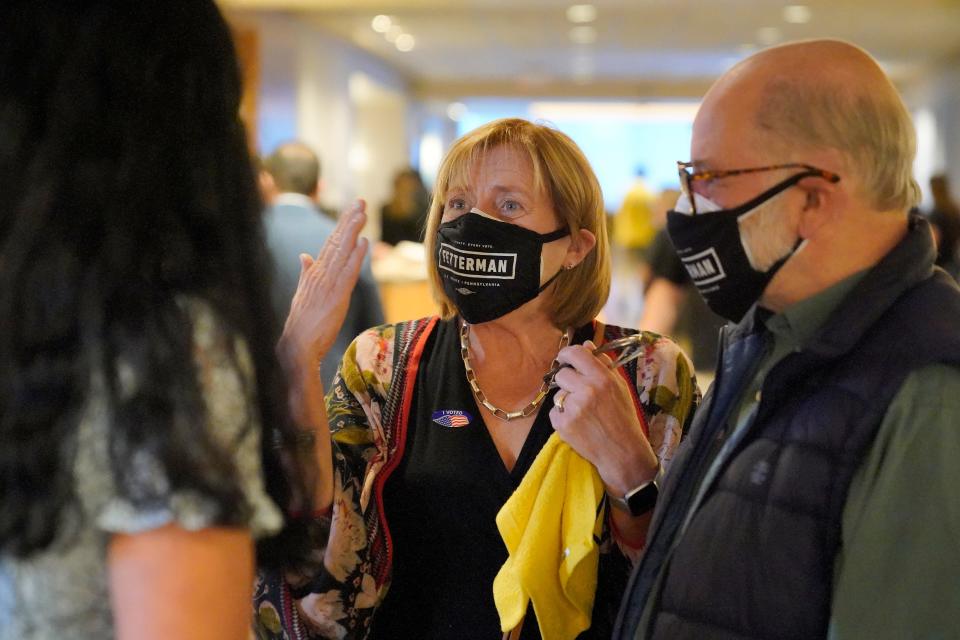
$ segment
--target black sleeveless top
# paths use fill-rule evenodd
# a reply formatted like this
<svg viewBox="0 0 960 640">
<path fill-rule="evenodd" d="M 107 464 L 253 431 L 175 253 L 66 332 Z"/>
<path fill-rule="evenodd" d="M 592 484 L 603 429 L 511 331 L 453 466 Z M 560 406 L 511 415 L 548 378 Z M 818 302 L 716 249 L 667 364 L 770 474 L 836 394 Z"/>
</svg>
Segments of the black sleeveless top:
<svg viewBox="0 0 960 640">
<path fill-rule="evenodd" d="M 548 415 L 553 403 L 553 391 L 542 404 L 513 469 L 508 472 L 485 425 L 466 379 L 460 352 L 458 320 L 439 322 L 424 347 L 411 406 L 404 457 L 384 487 L 384 509 L 396 548 L 391 589 L 373 619 L 371 639 L 428 638 L 432 640 L 497 639 L 502 636 L 493 597 L 493 581 L 508 555 L 495 523 L 495 516 L 516 488 L 553 431 Z M 540 638 L 532 607 L 527 612 L 521 639 Z M 591 336 L 592 327 L 588 325 L 577 331 L 571 343 L 581 343 Z"/>
</svg>

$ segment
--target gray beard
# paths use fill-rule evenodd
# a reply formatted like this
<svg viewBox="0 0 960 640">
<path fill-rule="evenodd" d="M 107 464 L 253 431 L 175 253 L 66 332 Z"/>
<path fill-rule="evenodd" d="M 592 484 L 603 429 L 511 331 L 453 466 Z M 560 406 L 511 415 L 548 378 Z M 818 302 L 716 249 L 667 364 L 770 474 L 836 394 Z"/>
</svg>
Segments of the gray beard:
<svg viewBox="0 0 960 640">
<path fill-rule="evenodd" d="M 760 272 L 766 272 L 780 260 L 789 255 L 796 245 L 798 238 L 794 231 L 788 228 L 781 209 L 777 208 L 777 202 L 786 192 L 786 190 L 738 218 L 738 223 L 742 245 L 752 268 Z"/>
</svg>

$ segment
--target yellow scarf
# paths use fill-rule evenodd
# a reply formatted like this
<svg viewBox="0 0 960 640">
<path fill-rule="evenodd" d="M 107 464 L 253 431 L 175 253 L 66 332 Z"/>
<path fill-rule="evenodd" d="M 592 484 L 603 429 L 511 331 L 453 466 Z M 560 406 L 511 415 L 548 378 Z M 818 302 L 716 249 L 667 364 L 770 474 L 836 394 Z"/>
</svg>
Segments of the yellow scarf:
<svg viewBox="0 0 960 640">
<path fill-rule="evenodd" d="M 494 596 L 503 632 L 509 632 L 522 623 L 528 604 L 532 600 L 543 640 L 571 640 L 589 627 L 596 588 L 599 548 L 595 541 L 601 536 L 604 512 L 600 507 L 604 492 L 603 484 L 595 468 L 553 433 L 536 458 L 518 488 L 496 516 L 496 523 L 510 555 L 494 580 Z"/>
</svg>

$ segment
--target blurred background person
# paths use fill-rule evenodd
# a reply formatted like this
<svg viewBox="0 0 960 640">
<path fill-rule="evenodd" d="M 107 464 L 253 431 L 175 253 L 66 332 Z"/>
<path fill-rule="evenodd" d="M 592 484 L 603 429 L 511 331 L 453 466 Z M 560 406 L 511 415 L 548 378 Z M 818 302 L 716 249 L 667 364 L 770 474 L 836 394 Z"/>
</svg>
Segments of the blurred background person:
<svg viewBox="0 0 960 640">
<path fill-rule="evenodd" d="M 933 204 L 927 216 L 933 229 L 938 251 L 936 264 L 944 269 L 956 278 L 960 275 L 960 257 L 957 252 L 960 247 L 960 209 L 951 194 L 948 177 L 943 174 L 938 174 L 930 178 L 930 188 Z"/>
<path fill-rule="evenodd" d="M 394 246 L 402 241 L 422 242 L 427 212 L 430 202 L 430 196 L 418 171 L 409 167 L 398 172 L 393 179 L 393 189 L 388 200 L 381 209 L 381 241 Z"/>
<path fill-rule="evenodd" d="M 0 140 L 0 508 L 0 638 L 7 640 L 194 638 L 200 640 L 249 638 L 255 538 L 264 564 L 287 562 L 297 547 L 291 539 L 271 538 L 285 523 L 280 507 L 307 510 L 316 478 L 313 450 L 298 452 L 301 430 L 318 424 L 316 371 L 294 380 L 289 397 L 275 353 L 278 331 L 267 304 L 269 261 L 262 237 L 261 207 L 239 111 L 241 86 L 229 29 L 211 0 L 172 0 L 162 4 L 80 0 L 13 0 L 0 4 Z M 315 314 L 341 314 L 364 247 L 355 258 L 341 258 L 343 287 L 314 304 L 316 295 L 302 301 L 287 324 L 286 341 L 313 355 L 316 345 L 310 321 Z"/>
<path fill-rule="evenodd" d="M 628 326 L 634 326 L 644 306 L 643 296 L 637 294 L 649 279 L 648 251 L 659 226 L 663 224 L 662 214 L 658 223 L 655 208 L 657 197 L 649 188 L 645 179 L 646 172 L 642 167 L 638 167 L 620 207 L 610 220 L 613 275 L 609 300 L 604 310 L 604 317 L 613 322 L 618 322 Z"/>
<path fill-rule="evenodd" d="M 710 380 L 716 363 L 720 327 L 725 324 L 725 320 L 711 311 L 697 291 L 677 254 L 666 230 L 660 228 L 648 252 L 650 276 L 643 290 L 643 309 L 638 325 L 648 331 L 674 337 L 690 355 L 699 378 Z M 671 205 L 677 202 L 675 197 Z"/>
<path fill-rule="evenodd" d="M 615 246 L 628 252 L 639 262 L 645 261 L 646 251 L 653 240 L 658 228 L 655 222 L 654 206 L 657 198 L 645 181 L 646 172 L 644 168 L 640 167 L 636 169 L 634 180 L 627 192 L 622 203 L 613 220 L 612 240 Z"/>
<path fill-rule="evenodd" d="M 310 147 L 300 142 L 289 142 L 280 146 L 270 154 L 264 165 L 272 178 L 277 194 L 265 214 L 266 237 L 274 263 L 275 282 L 271 292 L 273 308 L 278 319 L 286 319 L 299 282 L 301 269 L 300 254 L 315 255 L 330 236 L 336 225 L 332 218 L 320 210 L 317 200 L 321 181 L 319 159 Z M 369 259 L 365 259 L 357 284 L 351 295 L 346 317 L 333 345 L 320 366 L 322 380 L 327 388 L 331 386 L 339 363 L 352 339 L 366 328 L 383 324 L 384 316 L 376 283 L 371 272 Z"/>
<path fill-rule="evenodd" d="M 254 155 L 252 159 L 257 180 L 257 185 L 260 193 L 261 199 L 265 206 L 271 206 L 277 194 L 275 182 L 273 177 L 265 166 L 263 159 L 258 155 Z"/>
</svg>

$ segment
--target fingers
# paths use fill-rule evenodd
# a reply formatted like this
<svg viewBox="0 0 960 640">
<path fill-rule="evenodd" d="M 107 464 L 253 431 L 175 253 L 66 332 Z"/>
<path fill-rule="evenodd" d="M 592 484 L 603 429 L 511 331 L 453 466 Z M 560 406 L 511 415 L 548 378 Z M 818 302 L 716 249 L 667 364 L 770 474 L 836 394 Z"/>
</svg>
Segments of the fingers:
<svg viewBox="0 0 960 640">
<path fill-rule="evenodd" d="M 564 403 L 566 398 L 569 394 L 569 392 L 562 389 L 556 393 L 554 397 L 554 406 L 557 412 L 562 413 L 564 412 Z"/>
<path fill-rule="evenodd" d="M 314 262 L 313 258 L 309 254 L 303 253 L 299 255 L 300 269 L 297 288 L 299 289 L 304 280 L 305 276 L 307 272 Z"/>
<path fill-rule="evenodd" d="M 344 213 L 336 228 L 325 245 L 324 250 L 318 262 L 322 262 L 324 270 L 335 270 L 342 267 L 356 247 L 362 229 L 367 220 L 364 211 L 365 206 L 362 200 L 356 203 L 349 211 Z"/>
<path fill-rule="evenodd" d="M 343 286 L 352 291 L 359 277 L 364 258 L 368 249 L 369 244 L 367 238 L 360 238 L 344 264 L 344 268 L 338 279 L 338 286 Z"/>
<path fill-rule="evenodd" d="M 334 229 L 317 256 L 317 263 L 327 262 L 335 258 L 335 253 L 346 243 L 352 247 L 356 238 L 366 221 L 365 212 L 366 204 L 364 200 L 359 199 L 341 213 Z M 352 234 L 353 240 L 349 240 Z"/>
<path fill-rule="evenodd" d="M 598 358 L 607 368 L 613 368 L 614 360 L 605 353 L 596 354 L 594 353 L 594 357 Z M 597 346 L 590 340 L 584 341 L 584 346 L 588 349 L 593 353 L 597 350 Z"/>
<path fill-rule="evenodd" d="M 561 364 L 569 364 L 578 371 L 583 374 L 591 376 L 603 375 L 609 370 L 611 362 L 609 358 L 602 354 L 597 356 L 592 353 L 594 348 L 592 344 L 588 342 L 583 345 L 573 345 L 565 348 L 560 351 L 557 358 Z"/>
</svg>

